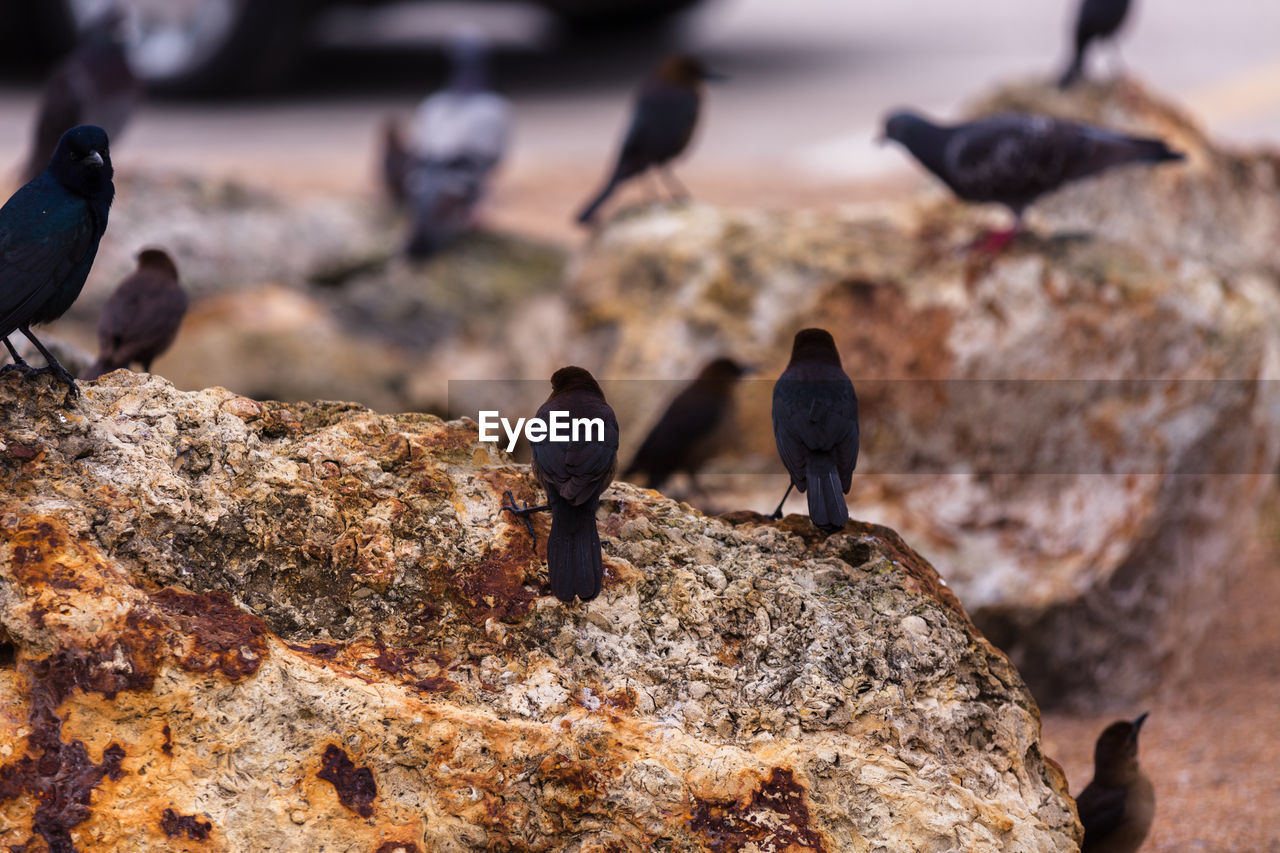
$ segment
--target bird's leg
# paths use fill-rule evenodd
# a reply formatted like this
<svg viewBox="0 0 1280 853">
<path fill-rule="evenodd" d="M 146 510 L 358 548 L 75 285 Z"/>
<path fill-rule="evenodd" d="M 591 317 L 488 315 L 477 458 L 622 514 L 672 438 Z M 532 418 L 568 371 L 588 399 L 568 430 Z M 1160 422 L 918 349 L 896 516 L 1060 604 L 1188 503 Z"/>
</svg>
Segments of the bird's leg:
<svg viewBox="0 0 1280 853">
<path fill-rule="evenodd" d="M 13 360 L 13 363 L 0 368 L 0 375 L 16 370 L 22 372 L 24 375 L 29 374 L 34 370 L 19 354 L 6 336 L 3 341 Z"/>
<path fill-rule="evenodd" d="M 669 165 L 658 168 L 662 179 L 666 186 L 667 190 L 671 193 L 673 200 L 680 201 L 686 201 L 691 198 L 690 194 L 675 176 Z"/>
<path fill-rule="evenodd" d="M 782 499 L 775 510 L 769 517 L 774 520 L 779 520 L 783 517 L 782 513 L 782 509 L 794 486 L 794 480 L 789 485 Z"/>
<path fill-rule="evenodd" d="M 56 358 L 32 333 L 28 327 L 24 326 L 18 328 L 32 343 L 46 360 L 46 367 L 32 371 L 32 375 L 51 373 L 68 386 L 68 397 L 74 398 L 78 396 L 78 389 L 74 378 L 60 363 Z"/>
<path fill-rule="evenodd" d="M 532 507 L 526 505 L 518 506 L 511 491 L 507 490 L 504 494 L 504 503 L 501 507 L 502 511 L 509 512 L 523 520 L 536 549 L 536 533 L 532 522 L 529 517 L 532 513 L 551 510 L 549 504 Z"/>
</svg>

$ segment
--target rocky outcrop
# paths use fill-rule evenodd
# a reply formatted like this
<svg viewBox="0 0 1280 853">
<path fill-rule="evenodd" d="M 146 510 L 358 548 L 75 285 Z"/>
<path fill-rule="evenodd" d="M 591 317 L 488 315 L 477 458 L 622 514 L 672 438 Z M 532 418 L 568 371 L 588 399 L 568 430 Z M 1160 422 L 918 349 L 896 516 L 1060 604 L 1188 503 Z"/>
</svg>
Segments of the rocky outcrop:
<svg viewBox="0 0 1280 853">
<path fill-rule="evenodd" d="M 824 540 L 800 517 L 771 524 L 749 513 L 718 521 L 624 483 L 609 490 L 600 518 L 608 575 L 600 600 L 569 608 L 549 598 L 542 562 L 523 526 L 497 510 L 504 491 L 535 498 L 530 473 L 477 441 L 473 424 L 416 415 L 383 416 L 350 404 L 264 404 L 221 390 L 181 393 L 161 379 L 117 372 L 86 388 L 70 408 L 48 378 L 0 383 L 0 844 L 57 850 L 815 850 L 1073 851 L 1080 833 L 1060 770 L 1040 752 L 1037 708 L 1009 661 L 977 632 L 935 571 L 891 530 L 860 522 Z"/>
<path fill-rule="evenodd" d="M 1280 391 L 1277 387 L 1280 317 L 1272 241 L 1223 242 L 1224 216 L 1247 219 L 1277 205 L 1268 159 L 1221 154 L 1187 129 L 1170 135 L 1192 154 L 1188 167 L 1121 173 L 1077 187 L 999 258 L 968 251 L 987 214 L 934 196 L 909 205 L 819 213 L 724 211 L 701 206 L 626 214 L 610 224 L 576 265 L 572 292 L 582 345 L 564 360 L 580 359 L 606 376 L 642 379 L 692 375 L 704 361 L 727 352 L 761 365 L 771 378 L 784 367 L 794 331 L 815 324 L 833 332 L 862 401 L 863 450 L 851 500 L 857 515 L 892 525 L 940 565 L 980 627 L 1013 658 L 1041 703 L 1126 704 L 1181 673 L 1189 650 L 1216 616 L 1212 603 L 1234 570 L 1280 453 Z M 768 511 L 786 486 L 772 445 L 768 380 L 743 389 L 739 455 L 722 472 L 715 488 L 715 503 Z M 637 443 L 668 391 L 650 393 L 645 411 L 619 412 L 625 437 Z M 1171 129 L 1177 114 L 1121 88 L 1109 108 L 1139 98 L 1138 116 L 1162 115 Z M 1162 240 L 1128 224 L 1146 213 Z M 1073 216 L 1096 218 L 1087 234 L 1070 228 Z M 1142 118 L 1129 129 L 1166 129 Z"/>
</svg>

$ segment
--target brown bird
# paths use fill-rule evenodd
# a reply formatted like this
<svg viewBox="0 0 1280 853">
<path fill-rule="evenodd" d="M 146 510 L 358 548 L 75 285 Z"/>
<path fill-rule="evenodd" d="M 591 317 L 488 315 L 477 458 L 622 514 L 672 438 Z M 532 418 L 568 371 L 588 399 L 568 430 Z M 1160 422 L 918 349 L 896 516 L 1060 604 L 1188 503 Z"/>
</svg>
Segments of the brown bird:
<svg viewBox="0 0 1280 853">
<path fill-rule="evenodd" d="M 524 518 L 532 535 L 533 529 L 526 516 L 534 512 L 549 510 L 553 518 L 547 545 L 548 573 L 553 594 L 562 602 L 572 602 L 575 596 L 587 602 L 599 595 L 603 577 L 602 552 L 596 521 L 600 496 L 616 475 L 619 432 L 618 422 L 598 383 L 587 370 L 573 365 L 557 370 L 551 379 L 552 393 L 536 414 L 539 419 L 552 424 L 552 412 L 563 412 L 568 419 L 598 421 L 598 431 L 590 423 L 577 435 L 572 428 L 564 442 L 549 433 L 541 440 L 531 440 L 533 474 L 547 494 L 548 504 L 536 507 L 517 507 L 509 492 L 502 509 Z"/>
<path fill-rule="evenodd" d="M 644 440 L 624 475 L 629 478 L 637 473 L 645 473 L 648 488 L 660 490 L 670 477 L 682 471 L 688 475 L 694 488 L 700 491 L 696 479 L 697 474 L 706 462 L 722 450 L 728 441 L 734 418 L 734 388 L 738 380 L 748 371 L 732 359 L 718 358 L 706 365 L 694 380 L 676 396 Z"/>
<path fill-rule="evenodd" d="M 781 518 L 783 505 L 792 488 L 807 492 L 810 517 L 814 525 L 828 532 L 841 530 L 850 519 L 844 496 L 850 489 L 852 473 L 856 466 L 859 447 L 859 430 L 857 400 L 851 380 L 843 370 L 838 350 L 831 335 L 826 330 L 811 328 L 796 333 L 789 364 L 774 386 L 772 416 L 776 446 L 792 481 L 772 517 Z"/>
<path fill-rule="evenodd" d="M 1093 780 L 1077 797 L 1078 814 L 1084 829 L 1083 853 L 1133 853 L 1140 848 L 1150 829 L 1155 811 L 1155 795 L 1152 783 L 1138 765 L 1138 734 L 1148 714 L 1144 713 L 1132 721 L 1118 721 L 1108 726 L 1098 738 L 1095 748 L 1095 767 Z"/>
<path fill-rule="evenodd" d="M 603 187 L 578 215 L 579 224 L 589 224 L 600 207 L 621 183 L 655 167 L 678 198 L 687 197 L 687 193 L 670 171 L 668 163 L 684 151 L 691 140 L 699 118 L 703 81 L 724 79 L 706 67 L 700 59 L 686 55 L 674 55 L 664 60 L 638 93 L 631 120 L 613 171 Z"/>
<path fill-rule="evenodd" d="M 138 268 L 120 283 L 104 305 L 98 322 L 99 356 L 83 377 L 87 380 L 95 379 L 108 372 L 138 363 L 145 372 L 150 372 L 152 362 L 173 343 L 188 306 L 188 296 L 179 282 L 177 268 L 170 256 L 163 250 L 148 247 L 138 254 Z"/>
</svg>

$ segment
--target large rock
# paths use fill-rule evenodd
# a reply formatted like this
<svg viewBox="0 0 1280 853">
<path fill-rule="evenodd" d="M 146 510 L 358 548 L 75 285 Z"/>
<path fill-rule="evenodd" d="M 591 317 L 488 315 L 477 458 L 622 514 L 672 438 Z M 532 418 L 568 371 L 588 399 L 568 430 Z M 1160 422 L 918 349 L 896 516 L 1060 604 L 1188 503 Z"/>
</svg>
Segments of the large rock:
<svg viewBox="0 0 1280 853">
<path fill-rule="evenodd" d="M 114 372 L 68 409 L 46 379 L 0 383 L 0 843 L 29 850 L 791 850 L 1075 851 L 1080 834 L 1060 769 L 1040 753 L 1037 707 L 1009 661 L 977 632 L 931 567 L 890 530 L 860 523 L 820 540 L 802 518 L 771 524 L 749 514 L 722 522 L 623 483 L 612 487 L 600 516 L 608 572 L 602 597 L 571 608 L 548 598 L 543 568 L 523 527 L 497 511 L 503 491 L 535 498 L 529 473 L 478 442 L 473 425 L 421 416 L 382 416 L 349 404 L 262 404 L 220 389 L 181 393 L 162 380 Z"/>
<path fill-rule="evenodd" d="M 766 377 L 782 371 L 795 330 L 815 324 L 833 332 L 862 401 L 863 453 L 851 500 L 857 514 L 894 526 L 940 565 L 981 628 L 1010 654 L 1042 703 L 1128 704 L 1181 672 L 1233 572 L 1280 453 L 1280 385 L 1280 315 L 1273 240 L 1216 247 L 1227 211 L 1267 211 L 1278 203 L 1268 162 L 1193 148 L 1190 166 L 1124 172 L 1080 187 L 1047 219 L 1051 227 L 1079 211 L 1103 211 L 1092 233 L 1044 231 L 1024 237 L 996 259 L 967 250 L 987 215 L 936 196 L 910 205 L 829 212 L 723 211 L 701 206 L 633 213 L 614 220 L 576 264 L 571 294 L 578 320 L 578 351 L 560 353 L 607 376 L 643 379 L 692 375 L 704 361 L 727 352 L 765 366 Z M 717 502 L 769 510 L 785 485 L 773 448 L 767 380 L 743 389 L 740 457 L 723 468 Z M 1147 184 L 1148 216 L 1184 236 L 1157 240 L 1126 224 L 1137 217 L 1134 186 Z M 631 448 L 670 390 L 657 384 L 643 415 L 619 412 Z"/>
</svg>

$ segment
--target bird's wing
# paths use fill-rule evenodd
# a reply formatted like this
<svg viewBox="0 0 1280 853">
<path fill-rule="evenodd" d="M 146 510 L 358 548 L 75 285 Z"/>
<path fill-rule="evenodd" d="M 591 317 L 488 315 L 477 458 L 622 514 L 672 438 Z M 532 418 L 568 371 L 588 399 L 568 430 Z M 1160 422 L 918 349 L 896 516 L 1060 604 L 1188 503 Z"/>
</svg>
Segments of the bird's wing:
<svg viewBox="0 0 1280 853">
<path fill-rule="evenodd" d="M 84 258 L 95 242 L 94 218 L 85 204 L 42 176 L 19 190 L 0 210 L 0 337 L 7 336 L 30 319 L 32 313 L 49 298 Z"/>
<path fill-rule="evenodd" d="M 1091 782 L 1077 798 L 1078 813 L 1085 832 L 1085 849 L 1094 842 L 1108 835 L 1122 824 L 1125 814 L 1127 792 L 1125 788 L 1099 785 Z"/>
<path fill-rule="evenodd" d="M 672 402 L 649 433 L 636 454 L 633 466 L 643 470 L 658 468 L 678 469 L 685 462 L 687 454 L 701 441 L 713 433 L 726 413 L 727 406 L 724 398 L 711 393 L 695 384 L 683 390 Z"/>
<path fill-rule="evenodd" d="M 619 429 L 616 419 L 610 410 L 602 412 L 576 413 L 576 417 L 601 417 L 604 421 L 604 441 L 557 442 L 545 441 L 530 443 L 534 462 L 542 478 L 553 486 L 562 497 L 574 505 L 579 505 L 599 494 L 612 481 L 616 468 L 616 457 L 619 444 Z M 546 413 L 540 409 L 538 417 L 546 418 Z"/>
<path fill-rule="evenodd" d="M 849 379 L 803 380 L 782 377 L 775 385 L 773 401 L 773 419 L 776 444 L 784 464 L 794 477 L 803 479 L 805 472 L 805 460 L 810 452 L 835 453 L 843 481 L 852 481 L 844 472 L 851 471 L 857 460 L 858 443 L 857 402 Z"/>
<path fill-rule="evenodd" d="M 677 156 L 691 140 L 698 116 L 699 99 L 696 93 L 687 89 L 668 86 L 653 86 L 643 90 L 637 100 L 619 158 L 617 172 L 620 179 L 637 174 L 655 163 L 663 162 Z"/>
<path fill-rule="evenodd" d="M 1043 116 L 1010 114 L 983 119 L 957 128 L 946 148 L 945 159 L 948 182 L 964 197 L 979 200 L 999 200 L 1033 197 L 1054 188 L 1070 177 L 1067 166 L 1082 147 L 1077 125 Z"/>
<path fill-rule="evenodd" d="M 175 286 L 163 276 L 151 271 L 136 272 L 125 280 L 103 307 L 98 326 L 99 340 L 119 340 L 127 347 L 132 341 L 145 348 L 169 337 L 181 322 L 188 305 L 188 297 L 180 286 Z"/>
</svg>

